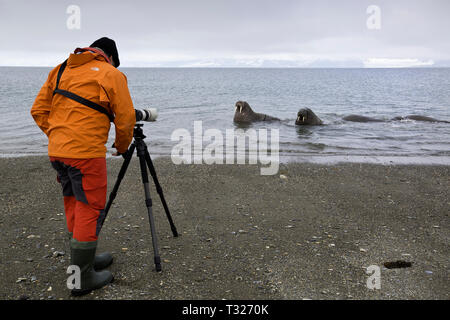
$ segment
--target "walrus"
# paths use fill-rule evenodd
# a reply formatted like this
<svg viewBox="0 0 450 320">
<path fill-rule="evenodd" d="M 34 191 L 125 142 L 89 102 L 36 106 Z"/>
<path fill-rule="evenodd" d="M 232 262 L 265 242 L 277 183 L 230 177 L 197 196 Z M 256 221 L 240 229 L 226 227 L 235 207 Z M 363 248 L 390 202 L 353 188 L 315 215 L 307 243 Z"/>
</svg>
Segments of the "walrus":
<svg viewBox="0 0 450 320">
<path fill-rule="evenodd" d="M 449 121 L 439 120 L 431 117 L 416 115 L 409 115 L 404 117 L 398 116 L 391 119 L 395 121 L 408 120 L 422 121 L 429 122 L 448 123 L 450 123 Z"/>
<path fill-rule="evenodd" d="M 324 123 L 323 122 L 311 109 L 307 108 L 303 108 L 299 110 L 295 124 L 298 125 L 321 125 Z"/>
<path fill-rule="evenodd" d="M 354 122 L 384 122 L 384 120 L 369 117 L 357 115 L 350 115 L 345 117 L 344 116 L 343 120 Z"/>
<path fill-rule="evenodd" d="M 259 121 L 279 121 L 280 119 L 265 114 L 259 113 L 254 112 L 248 103 L 244 101 L 238 101 L 235 105 L 235 109 L 234 122 L 239 123 L 249 123 Z"/>
<path fill-rule="evenodd" d="M 430 117 L 418 115 L 409 115 L 404 117 L 400 116 L 395 117 L 390 120 L 377 119 L 375 118 L 358 115 L 350 115 L 343 117 L 343 120 L 353 122 L 382 122 L 393 121 L 410 120 L 430 122 L 445 123 L 450 123 L 449 121 L 440 120 Z M 312 110 L 308 108 L 304 108 L 299 110 L 295 124 L 298 125 L 322 125 L 323 123 L 318 116 L 314 114 Z"/>
</svg>

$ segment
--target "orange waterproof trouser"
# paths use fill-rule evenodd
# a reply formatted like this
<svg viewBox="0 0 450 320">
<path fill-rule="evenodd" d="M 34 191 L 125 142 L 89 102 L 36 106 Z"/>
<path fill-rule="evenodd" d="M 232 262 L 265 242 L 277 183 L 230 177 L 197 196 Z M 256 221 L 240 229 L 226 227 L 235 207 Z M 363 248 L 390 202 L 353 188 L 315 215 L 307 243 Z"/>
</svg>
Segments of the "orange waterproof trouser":
<svg viewBox="0 0 450 320">
<path fill-rule="evenodd" d="M 96 241 L 102 226 L 104 215 L 104 209 L 106 201 L 107 185 L 106 158 L 82 159 L 74 159 L 54 157 L 50 157 L 51 165 L 57 172 L 57 180 L 62 186 L 67 227 L 69 232 L 73 233 L 73 238 L 79 241 Z"/>
</svg>

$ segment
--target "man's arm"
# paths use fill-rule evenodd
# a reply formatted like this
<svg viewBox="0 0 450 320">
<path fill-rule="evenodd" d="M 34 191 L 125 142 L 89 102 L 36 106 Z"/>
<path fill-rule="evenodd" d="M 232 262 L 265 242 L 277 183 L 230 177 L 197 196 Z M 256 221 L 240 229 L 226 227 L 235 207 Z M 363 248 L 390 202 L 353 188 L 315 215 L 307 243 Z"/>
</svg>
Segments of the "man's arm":
<svg viewBox="0 0 450 320">
<path fill-rule="evenodd" d="M 133 134 L 133 129 L 136 121 L 135 112 L 129 91 L 126 76 L 119 72 L 120 73 L 115 74 L 112 80 L 111 87 L 108 91 L 110 91 L 109 98 L 110 96 L 110 107 L 116 117 L 114 121 L 116 134 L 114 145 L 118 152 L 122 154 L 126 152 L 132 140 Z"/>
<path fill-rule="evenodd" d="M 53 95 L 55 76 L 59 66 L 50 72 L 48 77 L 46 81 L 40 90 L 34 102 L 30 112 L 33 118 L 41 130 L 48 136 L 48 129 L 49 125 L 48 123 L 48 119 L 52 105 L 52 101 Z"/>
</svg>

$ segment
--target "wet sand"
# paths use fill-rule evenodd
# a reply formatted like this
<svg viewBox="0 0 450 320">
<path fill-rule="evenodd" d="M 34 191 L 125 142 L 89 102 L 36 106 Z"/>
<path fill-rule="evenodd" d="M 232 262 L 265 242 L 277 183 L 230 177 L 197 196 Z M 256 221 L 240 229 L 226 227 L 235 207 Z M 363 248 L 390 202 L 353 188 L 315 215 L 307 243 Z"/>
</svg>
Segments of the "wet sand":
<svg viewBox="0 0 450 320">
<path fill-rule="evenodd" d="M 154 272 L 152 243 L 138 164 L 134 158 L 100 236 L 99 250 L 113 252 L 115 260 L 110 269 L 116 277 L 114 283 L 80 299 L 449 299 L 449 248 L 450 166 L 387 166 L 363 164 L 341 164 L 332 166 L 296 163 L 281 165 L 279 175 L 261 177 L 258 166 L 242 165 L 174 165 L 167 157 L 155 160 L 155 166 L 180 237 L 174 239 L 154 186 L 151 190 L 163 272 Z M 72 299 L 66 286 L 69 252 L 60 187 L 46 156 L 10 159 L 0 159 L 0 299 Z M 366 268 L 371 265 L 379 266 L 381 271 L 381 290 L 368 290 Z M 109 192 L 113 186 L 121 164 L 121 159 L 108 159 Z M 410 268 L 386 269 L 382 263 L 397 261 L 413 262 Z"/>
</svg>

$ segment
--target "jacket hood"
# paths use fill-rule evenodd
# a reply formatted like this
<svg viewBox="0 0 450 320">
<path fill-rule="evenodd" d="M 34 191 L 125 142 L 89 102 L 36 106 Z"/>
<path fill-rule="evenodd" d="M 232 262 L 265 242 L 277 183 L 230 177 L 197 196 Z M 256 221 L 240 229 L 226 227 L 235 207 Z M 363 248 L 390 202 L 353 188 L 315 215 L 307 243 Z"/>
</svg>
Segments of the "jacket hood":
<svg viewBox="0 0 450 320">
<path fill-rule="evenodd" d="M 97 60 L 106 62 L 105 58 L 100 54 L 96 53 L 93 53 L 89 51 L 86 51 L 82 53 L 71 53 L 69 57 L 67 62 L 67 66 L 71 68 L 77 67 L 81 65 L 85 64 L 93 60 Z"/>
</svg>

